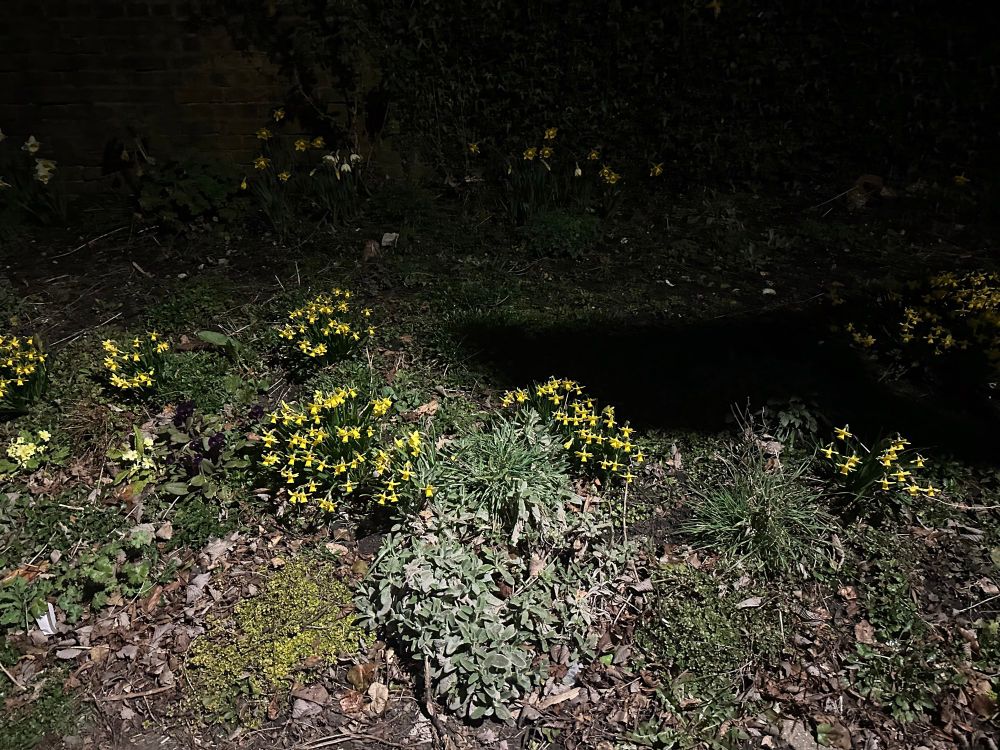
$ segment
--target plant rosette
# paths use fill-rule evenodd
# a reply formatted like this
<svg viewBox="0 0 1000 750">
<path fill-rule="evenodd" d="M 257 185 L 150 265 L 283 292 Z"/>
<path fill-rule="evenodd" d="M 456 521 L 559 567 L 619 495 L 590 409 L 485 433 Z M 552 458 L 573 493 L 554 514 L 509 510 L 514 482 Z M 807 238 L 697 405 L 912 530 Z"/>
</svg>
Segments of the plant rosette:
<svg viewBox="0 0 1000 750">
<path fill-rule="evenodd" d="M 21 473 L 29 473 L 51 464 L 58 464 L 65 460 L 69 453 L 66 447 L 53 444 L 51 433 L 44 429 L 36 432 L 22 431 L 6 445 L 0 457 L 0 478 L 8 477 Z"/>
</svg>

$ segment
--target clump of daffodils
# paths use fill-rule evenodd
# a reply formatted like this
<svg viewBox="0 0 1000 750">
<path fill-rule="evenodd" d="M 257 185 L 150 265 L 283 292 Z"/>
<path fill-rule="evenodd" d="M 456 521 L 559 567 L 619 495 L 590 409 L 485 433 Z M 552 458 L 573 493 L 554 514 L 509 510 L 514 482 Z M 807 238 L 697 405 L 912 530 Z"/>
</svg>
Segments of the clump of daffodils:
<svg viewBox="0 0 1000 750">
<path fill-rule="evenodd" d="M 102 342 L 103 351 L 105 355 L 102 363 L 104 379 L 110 387 L 117 391 L 127 393 L 144 393 L 153 389 L 158 375 L 162 373 L 163 365 L 163 354 L 169 350 L 169 344 L 161 339 L 156 331 L 134 337 L 129 344 L 121 344 L 109 339 Z"/>
<path fill-rule="evenodd" d="M 927 459 L 912 448 L 910 442 L 900 435 L 879 441 L 871 450 L 850 432 L 849 425 L 834 430 L 834 440 L 818 451 L 833 472 L 833 476 L 857 499 L 872 493 L 888 497 L 935 497 L 939 492 L 930 482 L 921 480 L 920 473 L 927 465 Z"/>
<path fill-rule="evenodd" d="M 572 456 L 577 466 L 608 481 L 630 484 L 635 480 L 634 470 L 647 459 L 645 454 L 633 440 L 635 430 L 626 423 L 618 423 L 613 406 L 598 407 L 595 400 L 586 395 L 581 385 L 574 380 L 553 378 L 526 389 L 518 389 L 504 393 L 500 401 L 504 408 L 533 408 L 563 436 L 563 446 Z"/>
<path fill-rule="evenodd" d="M 891 292 L 885 296 L 889 302 L 899 307 L 898 313 L 893 311 L 894 320 L 879 333 L 880 344 L 889 352 L 907 352 L 912 360 L 917 353 L 929 355 L 928 360 L 967 351 L 981 354 L 994 371 L 1000 368 L 1000 274 L 994 272 L 974 271 L 965 273 L 949 272 L 937 274 L 903 292 Z M 852 323 L 845 327 L 856 345 L 870 350 L 876 342 L 875 336 Z M 843 303 L 834 295 L 834 303 Z"/>
<path fill-rule="evenodd" d="M 0 412 L 22 412 L 39 397 L 45 386 L 46 380 L 46 356 L 37 337 L 0 336 Z"/>
<path fill-rule="evenodd" d="M 304 305 L 289 312 L 287 321 L 279 330 L 280 336 L 288 342 L 293 357 L 304 363 L 326 364 L 343 358 L 365 343 L 376 331 L 370 323 L 372 311 L 366 308 L 357 311 L 352 307 L 350 290 L 333 289 L 331 293 L 319 294 Z"/>
<path fill-rule="evenodd" d="M 261 437 L 263 452 L 260 463 L 271 475 L 292 504 L 315 504 L 321 511 L 332 512 L 344 498 L 366 498 L 380 505 L 390 505 L 419 496 L 430 497 L 435 492 L 432 485 L 420 482 L 427 446 L 419 431 L 413 430 L 392 439 L 387 438 L 387 416 L 393 404 L 389 398 L 367 398 L 354 388 L 349 387 L 328 391 L 316 391 L 308 401 L 290 404 L 284 403 L 267 418 L 270 427 Z"/>
<path fill-rule="evenodd" d="M 46 430 L 42 429 L 35 432 L 21 431 L 17 437 L 9 441 L 0 455 L 0 477 L 11 475 L 22 472 L 36 470 L 45 464 L 59 461 L 66 456 L 66 449 L 54 447 L 52 443 L 52 435 Z"/>
</svg>

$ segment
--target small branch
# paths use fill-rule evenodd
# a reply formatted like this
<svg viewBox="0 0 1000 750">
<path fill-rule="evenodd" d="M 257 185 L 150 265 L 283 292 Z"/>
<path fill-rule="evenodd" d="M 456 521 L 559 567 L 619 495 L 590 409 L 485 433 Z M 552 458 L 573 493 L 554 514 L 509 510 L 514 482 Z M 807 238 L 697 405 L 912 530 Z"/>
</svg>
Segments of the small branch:
<svg viewBox="0 0 1000 750">
<path fill-rule="evenodd" d="M 50 260 L 53 260 L 68 256 L 103 239 L 115 234 L 128 228 L 128 226 L 126 225 L 117 228 L 90 240 L 71 250 L 51 257 Z"/>
<path fill-rule="evenodd" d="M 961 610 L 954 611 L 953 614 L 961 614 L 971 610 L 979 607 L 989 602 L 1000 598 L 1000 594 L 998 594 L 981 601 L 971 606 Z"/>
<path fill-rule="evenodd" d="M 7 677 L 11 682 L 18 690 L 22 691 L 26 690 L 25 686 L 15 678 L 13 674 L 4 666 L 0 663 L 0 668 Z"/>
<path fill-rule="evenodd" d="M 125 693 L 99 698 L 95 696 L 95 700 L 102 702 L 113 702 L 149 696 L 165 692 L 173 689 L 177 686 L 171 685 L 135 693 Z"/>
</svg>

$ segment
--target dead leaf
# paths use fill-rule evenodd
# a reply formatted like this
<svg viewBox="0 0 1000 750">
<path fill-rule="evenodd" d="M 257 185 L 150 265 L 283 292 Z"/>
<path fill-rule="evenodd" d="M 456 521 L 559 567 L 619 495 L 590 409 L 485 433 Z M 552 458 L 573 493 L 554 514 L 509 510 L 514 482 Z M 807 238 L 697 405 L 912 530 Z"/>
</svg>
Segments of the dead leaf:
<svg viewBox="0 0 1000 750">
<path fill-rule="evenodd" d="M 367 262 L 378 259 L 381 254 L 380 244 L 376 241 L 372 239 L 367 239 L 364 244 L 362 255 L 362 262 Z"/>
<path fill-rule="evenodd" d="M 363 710 L 364 702 L 364 694 L 353 690 L 349 690 L 340 698 L 339 702 L 340 710 L 346 714 L 355 714 L 359 713 Z"/>
<path fill-rule="evenodd" d="M 163 541 L 169 541 L 172 537 L 173 531 L 171 522 L 167 521 L 155 532 L 155 537 Z"/>
<path fill-rule="evenodd" d="M 322 706 L 310 701 L 299 699 L 295 699 L 293 703 L 292 714 L 292 719 L 302 719 L 317 715 L 322 712 Z"/>
<path fill-rule="evenodd" d="M 549 696 L 539 702 L 537 708 L 540 710 L 544 710 L 550 707 L 569 700 L 575 699 L 581 691 L 581 687 L 575 687 L 558 694 Z"/>
<path fill-rule="evenodd" d="M 323 706 L 329 703 L 330 697 L 328 692 L 322 684 L 315 684 L 293 690 L 291 696 Z"/>
<path fill-rule="evenodd" d="M 347 680 L 355 690 L 362 692 L 366 691 L 372 683 L 376 667 L 372 661 L 367 663 L 353 666 L 349 668 L 346 676 Z"/>
<path fill-rule="evenodd" d="M 279 696 L 275 693 L 269 702 L 267 710 L 267 716 L 269 720 L 274 721 L 280 713 L 281 707 L 281 702 Z"/>
<path fill-rule="evenodd" d="M 763 601 L 762 597 L 756 596 L 755 597 L 751 597 L 744 600 L 735 605 L 736 609 L 755 608 L 760 607 Z"/>
<path fill-rule="evenodd" d="M 435 415 L 439 409 L 439 403 L 436 398 L 416 408 L 412 413 L 415 417 L 422 417 L 426 416 L 429 417 Z"/>
<path fill-rule="evenodd" d="M 376 715 L 381 715 L 386 709 L 389 697 L 389 692 L 388 688 L 385 684 L 378 682 L 373 682 L 369 688 L 367 693 L 371 701 L 369 708 L 372 713 Z"/>
<path fill-rule="evenodd" d="M 854 630 L 856 640 L 861 643 L 869 645 L 872 645 L 876 642 L 874 636 L 874 628 L 867 620 L 863 620 L 855 625 Z"/>
</svg>

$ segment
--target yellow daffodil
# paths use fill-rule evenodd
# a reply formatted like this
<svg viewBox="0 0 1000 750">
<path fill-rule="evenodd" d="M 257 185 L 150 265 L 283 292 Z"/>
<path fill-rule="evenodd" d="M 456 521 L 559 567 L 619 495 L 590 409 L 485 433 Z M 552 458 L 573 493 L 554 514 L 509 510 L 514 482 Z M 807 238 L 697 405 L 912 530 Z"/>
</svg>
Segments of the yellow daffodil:
<svg viewBox="0 0 1000 750">
<path fill-rule="evenodd" d="M 260 155 L 255 158 L 253 164 L 255 169 L 260 170 L 264 170 L 270 165 L 271 161 L 267 156 Z"/>
<path fill-rule="evenodd" d="M 845 440 L 848 438 L 853 437 L 852 433 L 849 432 L 849 425 L 846 425 L 842 428 L 835 428 L 835 435 L 838 440 Z"/>
<path fill-rule="evenodd" d="M 468 152 L 471 154 L 480 154 L 480 146 L 478 142 L 468 143 Z"/>
<path fill-rule="evenodd" d="M 664 170 L 662 163 L 657 163 L 652 165 L 649 173 L 651 177 L 658 177 L 662 175 Z"/>
<path fill-rule="evenodd" d="M 273 111 L 272 116 L 275 122 L 279 122 L 283 120 L 286 114 L 284 108 L 278 108 Z"/>
<path fill-rule="evenodd" d="M 524 150 L 523 155 L 524 160 L 533 160 L 537 155 L 538 151 L 536 147 L 529 147 Z"/>
<path fill-rule="evenodd" d="M 272 138 L 273 134 L 268 128 L 264 127 L 255 132 L 258 139 L 266 142 Z"/>
</svg>

